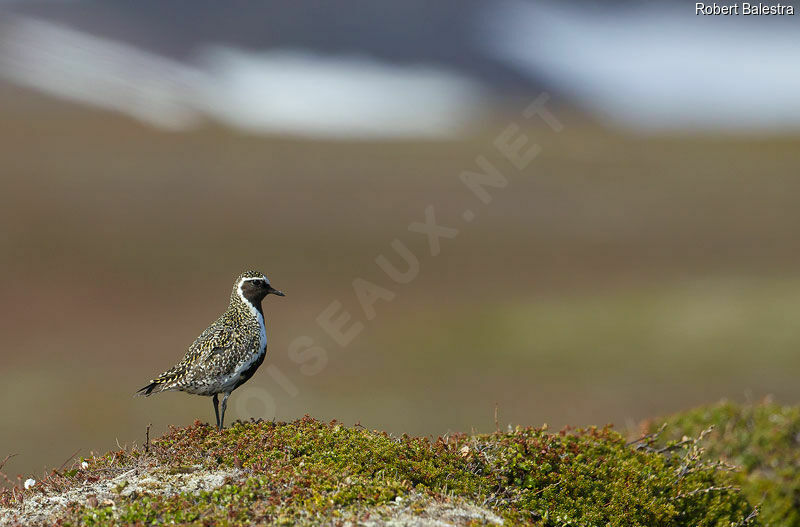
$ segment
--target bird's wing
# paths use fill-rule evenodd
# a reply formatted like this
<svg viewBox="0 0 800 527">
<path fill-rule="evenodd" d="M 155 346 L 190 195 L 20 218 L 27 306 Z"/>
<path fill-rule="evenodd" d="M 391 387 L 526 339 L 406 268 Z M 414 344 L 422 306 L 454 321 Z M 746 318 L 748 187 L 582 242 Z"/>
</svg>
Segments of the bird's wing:
<svg viewBox="0 0 800 527">
<path fill-rule="evenodd" d="M 220 321 L 217 321 L 200 335 L 190 347 L 184 358 L 176 367 L 182 369 L 185 374 L 198 367 L 206 369 L 216 356 L 223 354 L 229 350 L 235 341 L 234 337 L 235 329 L 233 326 Z"/>
<path fill-rule="evenodd" d="M 221 321 L 217 321 L 200 335 L 190 347 L 184 359 L 191 365 L 206 363 L 212 356 L 229 348 L 234 339 L 232 338 L 235 331 L 234 327 Z"/>
<path fill-rule="evenodd" d="M 222 377 L 234 373 L 241 362 L 255 345 L 253 338 L 245 338 L 241 335 L 234 334 L 237 330 L 233 328 L 218 339 L 213 339 L 206 347 L 196 363 L 199 370 L 203 371 L 205 376 Z"/>
<path fill-rule="evenodd" d="M 231 334 L 234 330 L 230 325 L 226 324 L 220 319 L 210 326 L 196 339 L 180 362 L 154 379 L 138 393 L 142 395 L 147 395 L 168 389 L 173 388 L 189 376 L 196 366 L 207 362 L 215 355 L 223 352 L 231 345 Z"/>
</svg>

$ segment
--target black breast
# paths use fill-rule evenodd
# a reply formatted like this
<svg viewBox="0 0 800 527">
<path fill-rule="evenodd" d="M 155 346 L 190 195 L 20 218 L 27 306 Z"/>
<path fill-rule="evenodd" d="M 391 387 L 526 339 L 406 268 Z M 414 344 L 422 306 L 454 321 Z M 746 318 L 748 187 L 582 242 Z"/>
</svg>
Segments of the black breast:
<svg viewBox="0 0 800 527">
<path fill-rule="evenodd" d="M 231 391 L 235 390 L 245 382 L 251 378 L 263 362 L 266 354 L 266 348 L 257 358 L 247 369 L 243 370 L 237 382 Z"/>
</svg>

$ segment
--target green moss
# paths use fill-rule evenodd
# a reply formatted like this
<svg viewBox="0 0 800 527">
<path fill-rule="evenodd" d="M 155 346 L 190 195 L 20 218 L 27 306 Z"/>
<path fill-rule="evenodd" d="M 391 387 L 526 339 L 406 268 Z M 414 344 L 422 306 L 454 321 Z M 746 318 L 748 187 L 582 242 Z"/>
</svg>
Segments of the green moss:
<svg viewBox="0 0 800 527">
<path fill-rule="evenodd" d="M 345 427 L 335 423 L 322 423 L 307 417 L 292 423 L 249 422 L 236 424 L 220 433 L 208 425 L 198 423 L 188 428 L 176 429 L 151 444 L 149 452 L 115 452 L 94 461 L 93 469 L 100 472 L 122 465 L 146 462 L 167 473 L 183 473 L 197 466 L 210 470 L 242 469 L 244 476 L 214 490 L 168 496 L 149 492 L 116 499 L 115 507 L 76 504 L 64 520 L 68 524 L 107 525 L 112 523 L 226 525 L 318 523 L 322 518 L 357 517 L 378 506 L 419 495 L 443 501 L 454 495 L 491 508 L 511 524 L 524 523 L 543 526 L 723 526 L 738 525 L 753 509 L 731 484 L 731 474 L 699 459 L 699 442 L 688 442 L 659 454 L 647 444 L 628 445 L 620 435 L 608 428 L 567 431 L 554 435 L 541 429 L 521 428 L 506 433 L 442 438 L 395 437 L 357 427 Z"/>
<path fill-rule="evenodd" d="M 764 526 L 800 527 L 800 407 L 786 407 L 766 400 L 756 404 L 738 405 L 726 401 L 668 417 L 663 441 L 679 439 L 683 435 L 691 436 L 713 424 L 714 430 L 710 433 L 706 455 L 707 459 L 723 459 L 742 468 L 734 477 L 751 503 L 762 503 L 761 521 Z M 650 424 L 651 431 L 659 425 L 657 421 Z"/>
<path fill-rule="evenodd" d="M 491 467 L 492 474 L 499 479 L 499 490 L 507 495 L 504 505 L 507 512 L 513 511 L 513 517 L 531 520 L 543 520 L 542 525 L 668 526 L 679 525 L 704 526 L 729 525 L 747 515 L 752 508 L 734 490 L 705 492 L 709 488 L 729 486 L 728 476 L 711 467 L 699 463 L 688 455 L 695 444 L 688 445 L 677 455 L 665 456 L 646 449 L 629 447 L 620 435 L 607 428 L 554 434 L 529 429 L 502 436 L 494 436 L 488 447 L 498 454 Z"/>
</svg>

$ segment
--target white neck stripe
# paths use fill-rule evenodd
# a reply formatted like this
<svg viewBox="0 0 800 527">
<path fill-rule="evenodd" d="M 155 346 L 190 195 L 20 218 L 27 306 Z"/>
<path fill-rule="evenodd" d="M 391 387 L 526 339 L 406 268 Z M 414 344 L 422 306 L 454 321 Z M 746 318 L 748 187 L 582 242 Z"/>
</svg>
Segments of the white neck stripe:
<svg viewBox="0 0 800 527">
<path fill-rule="evenodd" d="M 240 298 L 249 309 L 254 318 L 258 321 L 260 331 L 261 343 L 261 353 L 265 350 L 267 341 L 265 323 L 263 315 L 243 294 L 242 287 L 243 279 L 237 287 L 237 293 Z"/>
</svg>

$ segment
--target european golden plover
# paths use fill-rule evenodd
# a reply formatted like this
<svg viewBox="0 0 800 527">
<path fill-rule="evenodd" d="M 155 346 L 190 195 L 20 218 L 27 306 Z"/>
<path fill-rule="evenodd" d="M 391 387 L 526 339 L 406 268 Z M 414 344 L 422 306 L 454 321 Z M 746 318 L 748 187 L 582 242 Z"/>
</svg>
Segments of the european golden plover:
<svg viewBox="0 0 800 527">
<path fill-rule="evenodd" d="M 228 309 L 195 340 L 182 360 L 138 391 L 137 394 L 146 396 L 164 391 L 176 390 L 199 395 L 212 396 L 218 429 L 222 430 L 228 398 L 232 391 L 248 380 L 263 362 L 266 353 L 267 341 L 265 325 L 261 302 L 269 294 L 285 296 L 283 292 L 273 288 L 265 275 L 255 271 L 246 271 L 239 276 L 234 284 Z M 218 395 L 223 394 L 220 414 Z"/>
</svg>

